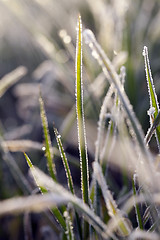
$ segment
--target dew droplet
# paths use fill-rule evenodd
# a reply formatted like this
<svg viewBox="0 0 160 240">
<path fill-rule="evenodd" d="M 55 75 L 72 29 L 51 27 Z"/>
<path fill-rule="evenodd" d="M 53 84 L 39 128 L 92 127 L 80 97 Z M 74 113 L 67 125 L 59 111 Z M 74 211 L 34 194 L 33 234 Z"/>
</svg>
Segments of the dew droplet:
<svg viewBox="0 0 160 240">
<path fill-rule="evenodd" d="M 66 219 L 68 216 L 68 212 L 66 210 L 63 214 Z"/>
<path fill-rule="evenodd" d="M 60 139 L 61 137 L 60 133 L 58 136 L 57 134 L 57 138 Z"/>
<path fill-rule="evenodd" d="M 65 44 L 69 44 L 71 41 L 71 37 L 68 35 L 66 35 L 63 39 L 63 40 Z"/>
<path fill-rule="evenodd" d="M 64 38 L 67 34 L 66 30 L 65 29 L 61 29 L 59 32 L 59 36 L 62 38 Z"/>
<path fill-rule="evenodd" d="M 42 151 L 45 151 L 46 149 L 44 145 L 42 148 Z"/>
<path fill-rule="evenodd" d="M 147 112 L 148 115 L 150 116 L 154 114 L 155 112 L 155 108 L 153 107 L 151 107 Z"/>
<path fill-rule="evenodd" d="M 99 57 L 98 53 L 96 52 L 98 51 L 93 50 L 92 52 L 92 56 L 96 59 L 100 58 Z"/>
<path fill-rule="evenodd" d="M 142 53 L 143 56 L 145 57 L 147 54 L 148 50 L 146 46 L 144 46 Z"/>
</svg>

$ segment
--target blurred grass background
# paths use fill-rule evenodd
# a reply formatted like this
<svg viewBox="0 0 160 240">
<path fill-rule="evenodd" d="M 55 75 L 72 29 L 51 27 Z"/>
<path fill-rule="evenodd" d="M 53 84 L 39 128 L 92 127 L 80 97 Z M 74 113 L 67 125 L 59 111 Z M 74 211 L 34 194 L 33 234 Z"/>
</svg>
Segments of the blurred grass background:
<svg viewBox="0 0 160 240">
<path fill-rule="evenodd" d="M 21 65 L 26 67 L 28 71 L 26 75 L 9 89 L 0 99 L 0 130 L 5 141 L 17 140 L 31 140 L 43 144 L 43 137 L 39 109 L 38 95 L 40 84 L 45 104 L 53 145 L 56 146 L 52 127 L 53 121 L 62 135 L 66 150 L 74 163 L 78 164 L 77 136 L 75 120 L 75 112 L 74 108 L 75 100 L 75 57 L 76 25 L 78 13 L 82 15 L 83 28 L 90 28 L 95 34 L 98 41 L 115 65 L 118 71 L 122 64 L 126 66 L 126 76 L 125 89 L 145 133 L 149 126 L 147 112 L 149 105 L 142 53 L 144 44 L 149 48 L 149 53 L 156 91 L 160 97 L 160 84 L 159 80 L 160 70 L 160 30 L 159 26 L 160 18 L 160 2 L 155 0 L 139 0 L 135 1 L 127 0 L 82 0 L 61 0 L 57 1 L 53 0 L 0 0 L 0 74 L 1 78 Z M 94 155 L 94 147 L 97 131 L 97 123 L 100 109 L 108 84 L 88 49 L 83 42 L 84 53 L 83 54 L 84 72 L 83 76 L 85 92 L 85 113 L 89 158 L 91 162 Z M 0 200 L 22 194 L 21 190 L 15 181 L 1 154 L 0 169 Z M 24 239 L 23 221 L 22 217 L 13 217 L 9 216 L 0 219 L 0 239 Z M 44 221 L 43 217 L 33 215 L 32 223 L 35 227 L 35 239 L 49 239 L 53 238 L 52 230 Z M 36 165 L 45 170 L 46 164 L 42 150 L 30 150 L 30 155 Z M 22 153 L 18 152 L 11 153 L 27 179 L 27 167 Z M 73 165 L 73 178 L 79 187 L 80 174 Z M 59 162 L 58 167 L 59 180 L 63 183 L 64 173 Z M 156 151 L 153 141 L 152 147 Z M 59 158 L 55 157 L 57 163 Z"/>
</svg>

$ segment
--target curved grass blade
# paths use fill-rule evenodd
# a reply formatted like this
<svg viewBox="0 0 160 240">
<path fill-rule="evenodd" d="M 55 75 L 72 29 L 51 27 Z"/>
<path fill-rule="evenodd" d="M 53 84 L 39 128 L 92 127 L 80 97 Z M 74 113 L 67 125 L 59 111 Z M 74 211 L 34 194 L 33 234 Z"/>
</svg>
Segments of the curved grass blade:
<svg viewBox="0 0 160 240">
<path fill-rule="evenodd" d="M 77 34 L 76 55 L 76 64 L 75 68 L 76 74 L 76 104 L 77 122 L 78 134 L 79 150 L 80 156 L 81 176 L 81 185 L 82 195 L 84 203 L 88 204 L 89 206 L 89 173 L 88 166 L 87 145 L 86 141 L 85 124 L 84 118 L 83 101 L 83 92 L 82 71 L 82 27 L 81 18 L 80 14 L 78 18 L 77 29 Z M 84 222 L 84 239 L 87 239 L 89 234 L 89 226 L 87 222 Z"/>
<path fill-rule="evenodd" d="M 131 122 L 138 141 L 140 146 L 141 146 L 142 151 L 144 152 L 147 157 L 146 160 L 149 160 L 149 157 L 147 149 L 144 143 L 144 135 L 141 126 L 136 117 L 132 107 L 126 94 L 124 90 L 123 86 L 120 81 L 120 79 L 113 66 L 111 62 L 96 40 L 94 35 L 92 31 L 88 29 L 86 29 L 83 34 L 87 45 L 88 43 L 89 45 L 89 46 L 94 54 L 93 53 L 94 56 L 98 61 L 106 77 L 109 79 L 111 85 L 111 83 L 113 83 L 116 89 L 120 99 L 123 105 L 127 115 Z"/>
<path fill-rule="evenodd" d="M 55 166 L 53 162 L 53 149 L 51 145 L 51 141 L 48 128 L 48 123 L 44 107 L 44 103 L 40 92 L 39 100 L 40 106 L 40 110 L 42 125 L 44 134 L 45 144 L 45 151 L 47 159 L 47 162 L 48 170 L 50 174 L 50 175 L 55 182 L 56 180 L 56 173 Z"/>
<path fill-rule="evenodd" d="M 46 188 L 43 187 L 39 185 L 39 184 L 34 173 L 35 171 L 35 169 L 30 159 L 26 153 L 24 153 L 25 158 L 32 173 L 32 174 L 37 186 L 42 194 L 46 194 L 47 192 Z M 60 224 L 62 228 L 64 231 L 65 233 L 66 229 L 66 225 L 65 220 L 60 212 L 57 207 L 56 207 L 52 209 L 52 211 L 55 217 Z"/>
<path fill-rule="evenodd" d="M 23 77 L 27 74 L 27 68 L 23 66 L 20 66 L 11 72 L 5 75 L 0 81 L 0 97 L 2 97 L 9 88 Z"/>
<path fill-rule="evenodd" d="M 107 225 L 104 224 L 98 216 L 94 214 L 93 210 L 90 209 L 87 204 L 86 204 L 80 199 L 75 196 L 68 191 L 61 185 L 54 181 L 48 176 L 36 167 L 34 166 L 35 167 L 31 169 L 34 173 L 35 178 L 39 186 L 41 186 L 46 189 L 47 189 L 53 193 L 58 194 L 68 200 L 69 203 L 70 201 L 75 208 L 80 214 L 83 214 L 84 218 L 93 226 L 100 235 L 104 237 L 104 239 L 108 239 L 109 236 L 112 236 L 112 239 L 117 240 L 117 239 L 113 233 L 111 232 L 113 231 L 108 231 Z M 82 238 L 85 239 L 87 238 Z"/>
<path fill-rule="evenodd" d="M 150 123 L 152 127 L 153 122 L 156 118 L 159 112 L 159 105 L 153 81 L 151 70 L 149 60 L 148 54 L 148 50 L 146 46 L 144 46 L 143 53 L 145 64 L 146 80 L 147 80 L 148 90 L 150 101 L 150 109 L 153 108 L 155 110 L 153 114 L 150 114 Z M 156 136 L 157 144 L 160 152 L 160 126 L 156 125 L 158 126 L 154 126 L 156 130 Z M 146 134 L 150 136 L 152 135 L 151 133 L 153 132 L 149 131 L 149 132 L 152 132 Z M 149 141 L 149 136 L 147 140 L 146 138 L 146 142 Z"/>
</svg>

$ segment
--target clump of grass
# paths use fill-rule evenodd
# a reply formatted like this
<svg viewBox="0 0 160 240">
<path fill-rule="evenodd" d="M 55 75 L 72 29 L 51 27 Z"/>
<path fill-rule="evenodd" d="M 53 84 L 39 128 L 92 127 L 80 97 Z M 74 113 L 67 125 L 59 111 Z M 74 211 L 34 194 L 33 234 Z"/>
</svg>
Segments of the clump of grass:
<svg viewBox="0 0 160 240">
<path fill-rule="evenodd" d="M 154 87 L 150 69 L 147 49 L 145 46 L 143 53 L 145 60 L 145 67 L 150 99 L 150 118 L 151 126 L 145 138 L 140 124 L 136 116 L 130 103 L 124 88 L 124 68 L 121 68 L 120 76 L 114 66 L 98 43 L 90 29 L 83 32 L 84 39 L 91 49 L 92 54 L 102 68 L 107 80 L 109 80 L 110 86 L 103 101 L 99 116 L 97 135 L 96 149 L 91 171 L 89 183 L 89 172 L 85 122 L 83 89 L 82 72 L 82 26 L 81 17 L 79 14 L 77 28 L 76 63 L 75 91 L 76 93 L 76 104 L 77 124 L 77 130 L 79 150 L 79 157 L 81 177 L 80 181 L 81 185 L 82 198 L 77 197 L 76 187 L 72 178 L 72 172 L 70 168 L 70 162 L 63 146 L 60 134 L 54 126 L 54 131 L 58 147 L 66 175 L 66 181 L 68 185 L 68 190 L 58 183 L 58 179 L 56 171 L 56 165 L 54 157 L 54 152 L 48 127 L 48 123 L 43 100 L 41 94 L 39 98 L 40 110 L 44 139 L 45 153 L 49 176 L 33 165 L 30 159 L 25 152 L 24 155 L 29 167 L 29 172 L 32 176 L 38 189 L 41 194 L 34 194 L 27 196 L 1 201 L 0 215 L 4 215 L 10 213 L 38 212 L 45 211 L 53 214 L 60 227 L 59 238 L 72 240 L 77 239 L 111 239 L 115 240 L 120 239 L 159 239 L 160 232 L 159 225 L 159 219 L 160 189 L 156 184 L 160 179 L 154 163 L 154 158 L 147 146 L 152 135 L 156 131 L 157 142 L 159 147 L 159 107 Z M 132 190 L 128 193 L 127 185 L 126 181 L 123 182 L 125 191 L 114 197 L 108 182 L 108 168 L 110 163 L 118 165 L 122 173 L 127 172 L 132 183 Z M 3 141 L 2 148 L 22 149 L 26 151 L 33 142 L 24 142 L 23 149 L 20 142 L 8 142 Z M 134 215 L 136 222 L 132 219 L 131 210 L 135 206 Z M 43 145 L 37 145 L 34 147 L 40 149 Z M 0 86 L 0 93 L 4 88 Z M 17 172 L 22 180 L 21 173 Z M 31 188 L 28 192 L 32 193 Z"/>
</svg>

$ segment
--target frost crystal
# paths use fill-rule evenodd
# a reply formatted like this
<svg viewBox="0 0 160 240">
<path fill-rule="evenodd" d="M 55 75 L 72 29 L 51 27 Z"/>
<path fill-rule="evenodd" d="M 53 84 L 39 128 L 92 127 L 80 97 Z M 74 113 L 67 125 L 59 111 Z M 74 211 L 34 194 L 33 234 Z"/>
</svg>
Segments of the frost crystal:
<svg viewBox="0 0 160 240">
<path fill-rule="evenodd" d="M 155 108 L 153 107 L 151 107 L 147 112 L 148 115 L 151 116 L 155 113 Z"/>
</svg>

